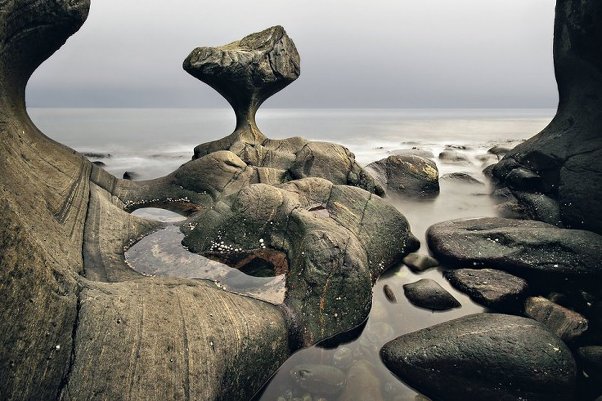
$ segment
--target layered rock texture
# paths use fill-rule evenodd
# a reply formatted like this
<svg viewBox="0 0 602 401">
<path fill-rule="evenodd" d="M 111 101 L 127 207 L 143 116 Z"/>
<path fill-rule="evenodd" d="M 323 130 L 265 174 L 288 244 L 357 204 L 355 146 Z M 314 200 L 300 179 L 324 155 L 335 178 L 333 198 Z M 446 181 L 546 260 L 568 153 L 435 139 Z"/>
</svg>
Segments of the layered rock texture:
<svg viewBox="0 0 602 401">
<path fill-rule="evenodd" d="M 0 24 L 0 328 L 0 400 L 165 399 L 249 399 L 295 349 L 352 328 L 366 318 L 371 303 L 371 287 L 378 274 L 417 246 L 402 215 L 362 188 L 340 185 L 350 183 L 375 191 L 375 186 L 346 149 L 328 144 L 312 145 L 298 138 L 273 146 L 286 157 L 267 156 L 256 139 L 264 136 L 253 131 L 252 114 L 264 100 L 298 76 L 298 55 L 282 28 L 277 27 L 250 36 L 221 50 L 232 69 L 212 66 L 200 74 L 234 104 L 239 122 L 234 146 L 252 142 L 263 163 L 249 164 L 232 151 L 208 152 L 167 177 L 141 182 L 116 179 L 72 150 L 47 138 L 33 124 L 25 111 L 24 88 L 31 73 L 83 24 L 90 4 L 86 1 L 14 1 L 1 3 Z M 258 260 L 297 278 L 288 280 L 286 304 L 275 305 L 224 291 L 211 282 L 173 278 L 144 277 L 125 265 L 123 249 L 162 225 L 129 215 L 128 211 L 149 205 L 159 206 L 192 215 L 185 230 L 192 248 L 240 267 Z M 216 253 L 209 244 L 224 236 L 233 242 L 234 253 Z M 197 68 L 200 59 L 215 59 L 215 51 L 197 51 L 191 61 Z M 315 173 L 327 178 L 292 181 Z M 191 229 L 196 223 L 208 227 L 204 234 Z M 256 243 L 242 233 L 261 233 Z M 385 235 L 380 239 L 370 237 L 377 230 Z"/>
<path fill-rule="evenodd" d="M 599 45 L 602 41 L 602 5 L 599 1 L 557 0 L 554 39 L 554 63 L 559 92 L 559 103 L 557 113 L 553 120 L 542 132 L 508 152 L 492 171 L 502 185 L 511 188 L 529 216 L 556 224 L 557 218 L 531 212 L 541 208 L 542 197 L 525 196 L 520 194 L 545 194 L 544 200 L 550 198 L 556 203 L 560 218 L 560 223 L 567 227 L 580 228 L 602 233 L 602 134 L 600 130 L 602 123 L 602 55 Z"/>
</svg>

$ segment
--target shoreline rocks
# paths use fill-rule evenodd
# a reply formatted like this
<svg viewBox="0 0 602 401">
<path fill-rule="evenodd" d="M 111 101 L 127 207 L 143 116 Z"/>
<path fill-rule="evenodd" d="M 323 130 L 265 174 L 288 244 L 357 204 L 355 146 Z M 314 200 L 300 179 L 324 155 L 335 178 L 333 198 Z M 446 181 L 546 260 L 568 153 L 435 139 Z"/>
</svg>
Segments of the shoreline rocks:
<svg viewBox="0 0 602 401">
<path fill-rule="evenodd" d="M 491 267 L 521 276 L 543 274 L 549 279 L 555 279 L 568 277 L 584 281 L 602 277 L 602 236 L 591 232 L 580 230 L 563 229 L 538 221 L 497 218 L 477 218 L 471 219 L 447 221 L 433 225 L 427 230 L 427 241 L 430 249 L 438 260 L 447 266 L 458 268 L 469 266 Z"/>
<path fill-rule="evenodd" d="M 502 400 L 561 401 L 574 400 L 576 368 L 574 359 L 566 345 L 536 321 L 516 316 L 496 314 L 479 314 L 467 316 L 404 335 L 386 344 L 381 350 L 381 357 L 388 369 L 411 386 L 431 398 L 451 401 L 471 399 L 477 401 Z"/>
<path fill-rule="evenodd" d="M 471 269 L 465 268 L 445 272 L 444 277 L 451 283 L 453 287 L 469 295 L 472 300 L 484 306 L 502 310 L 515 309 L 522 305 L 522 301 L 526 295 L 528 288 L 527 282 L 523 279 L 498 270 L 484 268 L 482 269 Z"/>
<path fill-rule="evenodd" d="M 382 187 L 386 188 L 390 193 L 409 197 L 426 198 L 436 197 L 439 193 L 438 169 L 434 161 L 426 158 L 414 155 L 394 155 L 372 163 L 366 167 L 367 171 L 373 175 L 380 183 Z"/>
<path fill-rule="evenodd" d="M 423 308 L 432 310 L 443 311 L 455 308 L 461 307 L 461 304 L 448 292 L 435 281 L 430 279 L 422 279 L 416 282 L 403 285 L 404 293 L 409 301 L 416 306 Z"/>
<path fill-rule="evenodd" d="M 602 4 L 598 1 L 563 0 L 557 2 L 554 30 L 554 57 L 555 73 L 559 94 L 559 102 L 557 112 L 551 123 L 538 134 L 507 152 L 504 157 L 493 169 L 493 175 L 500 186 L 508 187 L 513 191 L 522 191 L 534 194 L 543 193 L 557 204 L 562 225 L 572 228 L 589 230 L 602 235 L 602 210 L 600 206 L 602 199 L 602 136 L 599 129 L 602 119 L 602 56 L 596 44 L 602 42 L 602 31 L 598 28 L 602 22 Z M 537 207 L 530 198 L 519 199 L 526 209 Z"/>
</svg>

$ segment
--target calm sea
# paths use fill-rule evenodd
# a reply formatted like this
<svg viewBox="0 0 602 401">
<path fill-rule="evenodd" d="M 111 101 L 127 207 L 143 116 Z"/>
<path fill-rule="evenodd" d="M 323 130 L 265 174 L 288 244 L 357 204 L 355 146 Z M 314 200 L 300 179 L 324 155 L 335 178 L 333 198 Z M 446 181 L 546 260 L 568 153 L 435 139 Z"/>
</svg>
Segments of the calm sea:
<svg viewBox="0 0 602 401">
<path fill-rule="evenodd" d="M 554 115 L 554 110 L 548 109 L 261 109 L 257 117 L 259 127 L 270 138 L 301 136 L 314 140 L 338 142 L 350 148 L 356 155 L 358 161 L 365 164 L 386 156 L 389 151 L 414 146 L 429 147 L 435 151 L 447 144 L 469 145 L 473 148 L 484 147 L 495 143 L 528 138 L 543 129 Z M 232 111 L 227 109 L 69 109 L 35 108 L 29 110 L 32 119 L 45 134 L 79 151 L 111 154 L 111 159 L 104 160 L 109 171 L 119 176 L 126 170 L 135 171 L 143 178 L 152 178 L 169 173 L 191 157 L 195 145 L 220 138 L 233 131 L 235 119 Z"/>
</svg>

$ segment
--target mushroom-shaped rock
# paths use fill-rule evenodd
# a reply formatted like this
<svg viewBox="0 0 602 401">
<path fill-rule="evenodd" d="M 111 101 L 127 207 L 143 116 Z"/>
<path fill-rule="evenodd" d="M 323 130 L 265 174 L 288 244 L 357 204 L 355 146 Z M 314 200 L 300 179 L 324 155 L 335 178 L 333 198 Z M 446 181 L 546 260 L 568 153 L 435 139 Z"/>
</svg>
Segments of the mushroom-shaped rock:
<svg viewBox="0 0 602 401">
<path fill-rule="evenodd" d="M 275 26 L 259 32 L 249 35 L 240 40 L 218 47 L 200 47 L 195 49 L 184 62 L 184 69 L 190 74 L 209 85 L 221 94 L 231 105 L 236 113 L 237 123 L 236 131 L 252 141 L 264 139 L 255 122 L 255 114 L 261 104 L 268 98 L 288 85 L 300 76 L 300 58 L 294 43 L 281 26 Z"/>
<path fill-rule="evenodd" d="M 534 320 L 515 316 L 498 314 L 475 314 L 450 321 L 402 336 L 386 344 L 381 351 L 382 360 L 391 371 L 411 386 L 433 399 L 451 401 L 461 400 L 488 401 L 492 400 L 509 401 L 527 400 L 534 401 L 565 401 L 574 399 L 576 368 L 572 353 L 560 339 Z"/>
<path fill-rule="evenodd" d="M 236 114 L 237 124 L 233 133 L 224 138 L 195 146 L 193 159 L 198 159 L 217 151 L 231 151 L 249 166 L 270 168 L 282 170 L 286 173 L 281 177 L 280 182 L 307 177 L 319 177 L 327 179 L 334 183 L 357 186 L 379 195 L 384 195 L 384 189 L 363 169 L 358 165 L 353 154 L 346 148 L 336 144 L 321 142 L 310 142 L 299 137 L 276 140 L 269 140 L 258 128 L 255 121 L 255 115 L 260 105 L 270 96 L 282 89 L 297 78 L 300 73 L 300 64 L 299 55 L 293 42 L 281 26 L 277 26 L 252 34 L 238 41 L 216 48 L 203 47 L 195 49 L 184 62 L 185 70 L 212 87 L 225 97 L 232 106 Z M 198 177 L 189 177 L 189 181 Z"/>
</svg>

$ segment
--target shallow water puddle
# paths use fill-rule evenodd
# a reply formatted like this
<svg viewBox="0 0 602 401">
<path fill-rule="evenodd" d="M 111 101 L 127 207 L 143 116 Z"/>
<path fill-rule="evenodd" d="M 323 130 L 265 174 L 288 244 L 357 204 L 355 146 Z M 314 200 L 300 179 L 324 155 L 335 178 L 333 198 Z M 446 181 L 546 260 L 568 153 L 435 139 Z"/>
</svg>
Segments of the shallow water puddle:
<svg viewBox="0 0 602 401">
<path fill-rule="evenodd" d="M 285 278 L 283 274 L 273 277 L 254 277 L 232 268 L 224 264 L 190 252 L 181 243 L 184 236 L 177 225 L 170 225 L 165 228 L 157 231 L 145 237 L 130 248 L 125 253 L 125 260 L 131 268 L 145 275 L 211 280 L 219 287 L 225 290 L 263 300 L 278 305 L 284 301 L 285 289 Z M 147 208 L 138 210 L 132 213 L 140 217 L 171 223 L 181 222 L 187 220 L 183 216 L 161 209 Z"/>
</svg>

